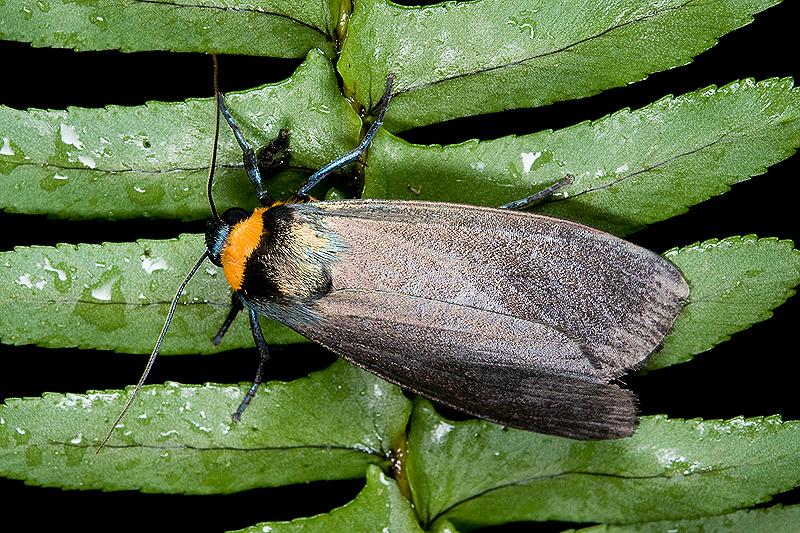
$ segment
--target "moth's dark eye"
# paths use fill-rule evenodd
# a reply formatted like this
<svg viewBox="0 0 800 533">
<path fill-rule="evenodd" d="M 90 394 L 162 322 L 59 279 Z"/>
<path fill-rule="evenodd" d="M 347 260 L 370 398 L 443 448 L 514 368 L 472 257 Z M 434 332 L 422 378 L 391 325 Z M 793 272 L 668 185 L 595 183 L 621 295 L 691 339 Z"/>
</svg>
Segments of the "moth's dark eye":
<svg viewBox="0 0 800 533">
<path fill-rule="evenodd" d="M 249 217 L 250 213 L 240 208 L 230 208 L 224 212 L 221 218 L 227 224 L 232 226 L 241 221 Z"/>
</svg>

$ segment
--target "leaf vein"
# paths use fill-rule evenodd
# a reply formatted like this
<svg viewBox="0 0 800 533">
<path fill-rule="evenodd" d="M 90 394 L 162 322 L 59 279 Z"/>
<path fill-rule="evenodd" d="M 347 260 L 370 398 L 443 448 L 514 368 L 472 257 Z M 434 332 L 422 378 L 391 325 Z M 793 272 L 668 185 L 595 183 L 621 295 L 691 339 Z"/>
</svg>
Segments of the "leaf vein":
<svg viewBox="0 0 800 533">
<path fill-rule="evenodd" d="M 166 450 L 188 450 L 202 452 L 226 451 L 243 452 L 258 452 L 304 450 L 306 449 L 321 450 L 332 450 L 352 452 L 363 454 L 371 455 L 376 457 L 385 458 L 378 450 L 365 451 L 369 448 L 364 447 L 333 444 L 329 445 L 321 444 L 313 444 L 274 446 L 246 447 L 248 448 L 233 446 L 197 446 L 188 444 L 174 445 L 136 444 L 116 445 L 108 444 L 103 448 L 108 449 L 143 449 Z M 78 448 L 88 448 L 95 449 L 94 446 L 86 444 L 76 444 L 65 442 L 54 441 L 49 442 L 51 446 L 68 446 Z"/>
<path fill-rule="evenodd" d="M 631 173 L 625 174 L 614 180 L 598 185 L 591 187 L 568 196 L 554 198 L 552 201 L 556 202 L 575 198 L 584 194 L 606 189 L 624 181 L 637 176 L 665 166 L 682 158 L 696 154 L 721 142 L 731 135 L 729 132 L 725 132 L 718 138 L 694 149 L 680 153 L 661 161 Z"/>
<path fill-rule="evenodd" d="M 465 503 L 495 491 L 510 487 L 524 485 L 536 481 L 555 479 L 562 476 L 572 475 L 596 477 L 604 477 L 625 480 L 647 480 L 663 478 L 664 479 L 671 479 L 675 476 L 665 472 L 656 474 L 636 476 L 637 475 L 626 475 L 602 472 L 568 471 L 561 472 L 540 476 L 533 476 L 520 480 L 502 484 L 488 488 L 480 492 L 470 496 L 451 505 L 438 513 L 432 518 L 430 523 L 432 523 L 455 508 Z M 713 474 L 737 468 L 737 464 L 723 467 L 703 469 L 685 474 L 678 474 L 683 477 L 689 477 L 706 474 Z"/>
<path fill-rule="evenodd" d="M 490 66 L 466 72 L 443 77 L 433 81 L 411 86 L 397 92 L 393 96 L 416 90 L 427 88 L 443 82 L 486 73 L 515 67 L 531 61 L 565 52 L 580 45 L 602 37 L 618 29 L 653 18 L 664 13 L 682 9 L 694 1 L 689 0 L 677 6 L 660 9 L 657 9 L 644 15 L 622 23 L 614 25 L 600 32 L 547 52 L 533 55 L 510 62 L 499 65 Z"/>
<path fill-rule="evenodd" d="M 270 11 L 260 10 L 247 7 L 222 6 L 218 5 L 207 5 L 184 3 L 156 0 L 132 0 L 132 3 L 151 4 L 171 6 L 177 9 L 185 8 L 205 10 L 203 9 L 211 10 L 241 12 L 251 13 L 258 15 L 273 16 L 286 19 L 292 22 L 311 29 L 327 38 L 328 36 L 324 31 L 308 23 L 286 14 Z"/>
</svg>

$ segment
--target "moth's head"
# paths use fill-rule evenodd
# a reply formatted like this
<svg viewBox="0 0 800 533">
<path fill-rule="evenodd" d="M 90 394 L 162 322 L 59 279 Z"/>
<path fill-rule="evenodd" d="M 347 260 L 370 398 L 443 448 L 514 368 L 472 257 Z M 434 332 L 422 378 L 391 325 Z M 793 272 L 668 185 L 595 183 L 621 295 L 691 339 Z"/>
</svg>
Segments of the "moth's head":
<svg viewBox="0 0 800 533">
<path fill-rule="evenodd" d="M 229 283 L 234 290 L 239 290 L 243 281 L 245 265 L 248 260 L 260 243 L 263 231 L 263 214 L 267 208 L 259 208 L 251 212 L 246 211 L 240 208 L 232 208 L 225 211 L 219 219 L 213 219 L 209 221 L 205 237 L 209 258 L 216 266 L 221 266 Z"/>
<path fill-rule="evenodd" d="M 240 208 L 230 208 L 224 212 L 220 219 L 212 219 L 208 221 L 205 237 L 206 245 L 210 259 L 216 266 L 222 266 L 221 254 L 230 236 L 231 231 L 235 225 L 249 217 L 250 213 Z"/>
</svg>

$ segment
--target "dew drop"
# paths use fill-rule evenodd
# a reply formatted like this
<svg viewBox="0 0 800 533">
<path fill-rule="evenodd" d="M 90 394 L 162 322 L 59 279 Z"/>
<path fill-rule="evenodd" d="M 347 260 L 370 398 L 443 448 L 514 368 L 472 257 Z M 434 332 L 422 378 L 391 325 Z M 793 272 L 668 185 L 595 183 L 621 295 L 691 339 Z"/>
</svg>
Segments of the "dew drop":
<svg viewBox="0 0 800 533">
<path fill-rule="evenodd" d="M 106 301 L 111 301 L 111 294 L 113 286 L 113 280 L 111 280 L 102 285 L 96 287 L 91 290 L 91 296 L 97 300 Z"/>
<path fill-rule="evenodd" d="M 167 269 L 167 265 L 166 261 L 162 258 L 153 258 L 142 256 L 142 261 L 141 265 L 143 270 L 148 274 L 151 274 L 156 271 L 163 270 Z"/>
<path fill-rule="evenodd" d="M 43 462 L 43 451 L 40 447 L 36 445 L 32 445 L 25 450 L 25 461 L 27 466 L 32 467 L 40 466 Z"/>
<path fill-rule="evenodd" d="M 10 144 L 10 139 L 7 137 L 3 137 L 3 143 L 1 148 L 0 146 L 0 155 L 13 156 L 15 153 L 13 149 Z"/>
<path fill-rule="evenodd" d="M 91 15 L 90 18 L 90 22 L 97 27 L 102 30 L 106 30 L 108 27 L 108 23 L 104 17 L 97 15 Z"/>
<path fill-rule="evenodd" d="M 522 153 L 521 155 L 523 166 L 523 170 L 525 173 L 529 173 L 533 165 L 538 158 L 542 156 L 542 152 L 540 151 L 536 152 L 530 152 Z"/>
<path fill-rule="evenodd" d="M 71 145 L 78 149 L 82 149 L 84 145 L 80 140 L 78 135 L 74 127 L 61 123 L 60 126 L 60 133 L 61 141 L 67 145 Z"/>
<path fill-rule="evenodd" d="M 96 167 L 96 163 L 93 158 L 90 157 L 85 155 L 79 155 L 78 157 L 78 161 L 87 167 L 91 169 L 97 168 Z"/>
<path fill-rule="evenodd" d="M 60 281 L 67 281 L 67 275 L 65 271 L 54 267 L 51 265 L 48 258 L 45 258 L 44 270 L 46 271 L 55 273 Z"/>
<path fill-rule="evenodd" d="M 12 435 L 16 441 L 17 445 L 24 445 L 30 440 L 31 436 L 24 428 L 17 427 Z"/>
<path fill-rule="evenodd" d="M 24 286 L 28 288 L 32 288 L 33 286 L 32 281 L 31 283 L 30 275 L 26 273 L 19 276 L 19 277 L 16 281 L 17 284 Z"/>
</svg>

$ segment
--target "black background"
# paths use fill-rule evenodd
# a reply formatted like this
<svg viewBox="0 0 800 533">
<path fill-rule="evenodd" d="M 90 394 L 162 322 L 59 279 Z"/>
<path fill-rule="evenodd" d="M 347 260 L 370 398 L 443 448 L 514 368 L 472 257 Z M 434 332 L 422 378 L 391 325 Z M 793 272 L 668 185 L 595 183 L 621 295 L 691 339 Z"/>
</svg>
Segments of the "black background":
<svg viewBox="0 0 800 533">
<path fill-rule="evenodd" d="M 265 520 L 282 520 L 324 512 L 351 500 L 363 485 L 363 480 L 318 483 L 220 496 L 195 496 L 65 491 L 55 488 L 27 487 L 20 481 L 0 480 L 0 504 L 6 511 L 2 521 L 19 519 L 21 525 L 47 524 L 66 530 L 100 531 L 115 527 L 215 531 L 244 527 Z M 786 3 L 757 16 L 755 23 L 722 38 L 720 43 L 687 66 L 652 75 L 648 80 L 593 97 L 534 110 L 517 110 L 493 115 L 462 119 L 405 133 L 403 137 L 413 142 L 446 144 L 472 138 L 489 139 L 512 133 L 523 134 L 546 128 L 559 128 L 587 119 L 595 119 L 624 107 L 639 108 L 667 94 L 681 94 L 713 84 L 721 85 L 739 78 L 799 77 L 796 8 Z M 643 414 L 666 413 L 673 417 L 725 418 L 780 413 L 787 419 L 798 419 L 794 333 L 800 321 L 800 300 L 795 298 L 776 310 L 772 319 L 756 325 L 691 362 L 626 380 L 639 396 Z M 4 79 L 0 87 L 0 103 L 20 109 L 31 107 L 61 109 L 67 106 L 139 105 L 151 100 L 175 101 L 211 95 L 210 58 L 200 54 L 74 52 L 66 50 L 34 49 L 25 44 L 0 42 L 0 57 L 4 58 Z M 632 241 L 657 251 L 706 239 L 754 233 L 800 241 L 797 210 L 800 157 L 795 157 L 771 167 L 767 174 L 733 187 L 732 191 L 692 208 L 688 214 L 655 225 L 630 237 Z M 100 351 L 52 350 L 0 345 L 0 397 L 37 396 L 46 391 L 71 392 L 122 387 L 134 383 L 143 367 L 144 356 L 118 355 Z M 139 238 L 167 238 L 186 231 L 203 232 L 203 223 L 123 222 L 72 222 L 0 213 L 0 251 L 20 245 L 133 240 Z M 160 358 L 149 383 L 172 380 L 190 383 L 248 381 L 256 366 L 255 350 L 240 350 L 212 356 Z M 300 61 L 222 57 L 222 90 L 235 90 L 284 79 L 292 73 Z M 270 376 L 287 379 L 326 365 L 333 357 L 312 345 L 276 350 Z M 782 503 L 800 503 L 800 490 L 777 496 Z M 530 523 L 493 530 L 526 531 L 534 527 Z M 558 530 L 562 526 L 550 524 L 544 530 Z M 116 513 L 117 519 L 109 521 L 108 512 Z"/>
</svg>

